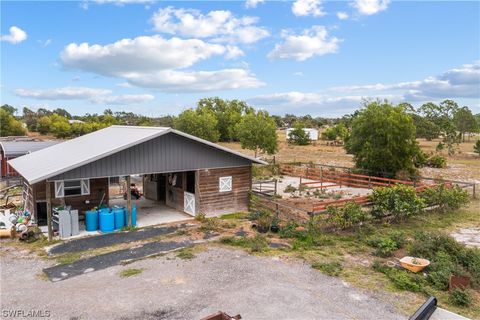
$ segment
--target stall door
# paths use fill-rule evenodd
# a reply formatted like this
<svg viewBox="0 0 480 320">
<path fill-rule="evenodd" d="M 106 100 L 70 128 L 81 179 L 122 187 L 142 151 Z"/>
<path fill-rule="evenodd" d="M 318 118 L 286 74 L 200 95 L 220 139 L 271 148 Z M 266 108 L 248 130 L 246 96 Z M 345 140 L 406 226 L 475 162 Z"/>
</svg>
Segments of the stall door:
<svg viewBox="0 0 480 320">
<path fill-rule="evenodd" d="M 187 192 L 184 192 L 184 212 L 193 216 L 195 216 L 195 194 Z"/>
</svg>

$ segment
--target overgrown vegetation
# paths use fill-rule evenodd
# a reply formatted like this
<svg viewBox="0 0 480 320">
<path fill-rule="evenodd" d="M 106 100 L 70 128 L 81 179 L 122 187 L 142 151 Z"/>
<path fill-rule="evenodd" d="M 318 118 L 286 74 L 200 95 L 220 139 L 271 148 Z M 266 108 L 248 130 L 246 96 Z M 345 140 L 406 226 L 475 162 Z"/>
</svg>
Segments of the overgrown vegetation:
<svg viewBox="0 0 480 320">
<path fill-rule="evenodd" d="M 120 277 L 122 278 L 126 278 L 134 276 L 141 274 L 144 270 L 143 268 L 127 268 L 129 269 L 122 270 L 120 273 Z"/>
<path fill-rule="evenodd" d="M 335 228 L 344 229 L 350 228 L 361 224 L 369 219 L 369 215 L 367 211 L 364 211 L 360 205 L 353 203 L 347 203 L 343 206 L 338 207 L 332 206 L 327 207 L 327 223 L 328 223 Z"/>
<path fill-rule="evenodd" d="M 258 234 L 253 237 L 236 237 L 232 236 L 228 237 L 224 237 L 220 239 L 220 243 L 228 245 L 240 247 L 249 249 L 251 253 L 252 252 L 262 252 L 268 249 L 268 243 L 267 239 L 262 235 Z"/>
<path fill-rule="evenodd" d="M 388 216 L 392 216 L 394 220 L 398 221 L 407 219 L 408 217 L 422 213 L 425 207 L 426 207 L 424 199 L 418 196 L 415 188 L 405 185 L 394 185 L 396 186 L 381 188 L 375 188 L 370 196 L 373 203 L 372 212 L 373 217 L 378 218 L 383 218 Z"/>
</svg>

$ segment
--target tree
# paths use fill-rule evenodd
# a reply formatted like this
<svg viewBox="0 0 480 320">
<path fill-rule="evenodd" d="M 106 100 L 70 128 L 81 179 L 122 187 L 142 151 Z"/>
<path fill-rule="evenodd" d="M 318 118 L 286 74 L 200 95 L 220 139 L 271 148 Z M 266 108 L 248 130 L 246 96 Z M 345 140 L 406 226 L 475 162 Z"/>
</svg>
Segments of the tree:
<svg viewBox="0 0 480 320">
<path fill-rule="evenodd" d="M 180 114 L 174 121 L 174 127 L 179 130 L 184 132 L 212 142 L 217 142 L 220 136 L 220 134 L 217 129 L 218 122 L 212 110 L 205 109 L 200 112 L 198 112 L 192 109 L 187 109 Z"/>
<path fill-rule="evenodd" d="M 244 148 L 255 151 L 255 157 L 257 157 L 259 151 L 265 152 L 269 154 L 274 154 L 277 150 L 278 146 L 275 120 L 265 111 L 258 111 L 249 113 L 242 117 L 241 121 L 237 124 L 236 128 L 242 148 Z"/>
<path fill-rule="evenodd" d="M 227 142 L 238 141 L 238 138 L 235 131 L 235 126 L 240 121 L 242 116 L 245 114 L 253 111 L 254 110 L 243 101 L 237 100 L 224 100 L 218 97 L 211 97 L 209 98 L 204 98 L 199 100 L 197 104 L 197 111 L 201 112 L 206 109 L 211 110 L 215 115 L 217 119 L 217 129 L 220 135 L 219 140 Z"/>
<path fill-rule="evenodd" d="M 345 140 L 348 135 L 348 129 L 344 126 L 343 122 L 338 124 L 332 127 L 326 129 L 322 134 L 322 136 L 324 139 L 333 141 L 338 139 Z"/>
<path fill-rule="evenodd" d="M 298 121 L 294 124 L 294 126 L 293 130 L 289 133 L 287 138 L 289 142 L 298 145 L 307 145 L 311 143 L 309 133 L 305 131 L 305 127 L 303 123 L 304 122 Z"/>
<path fill-rule="evenodd" d="M 26 134 L 26 131 L 21 122 L 16 119 L 8 108 L 4 108 L 4 105 L 0 110 L 0 136 L 21 136 Z"/>
<path fill-rule="evenodd" d="M 398 106 L 394 106 L 387 102 L 375 101 L 377 102 L 371 102 L 363 109 L 358 114 L 352 121 L 352 128 L 350 134 L 346 140 L 346 149 L 348 153 L 353 154 L 356 167 L 369 170 L 376 174 L 380 174 L 386 176 L 393 176 L 397 173 L 405 170 L 412 174 L 416 171 L 413 160 L 420 151 L 415 135 L 415 128 L 411 116 L 405 112 L 404 108 Z"/>
<path fill-rule="evenodd" d="M 455 111 L 453 117 L 453 121 L 457 129 L 460 133 L 463 141 L 465 141 L 465 133 L 470 133 L 478 131 L 478 125 L 475 117 L 471 111 L 468 107 L 463 107 Z"/>
<path fill-rule="evenodd" d="M 14 107 L 10 105 L 6 104 L 5 104 L 1 106 L 1 109 L 7 112 L 8 114 L 13 115 L 17 112 L 17 108 Z"/>
<path fill-rule="evenodd" d="M 440 134 L 442 137 L 442 142 L 437 146 L 437 150 L 440 150 L 447 146 L 449 155 L 455 154 L 455 144 L 460 143 L 459 138 L 457 133 L 457 129 L 452 118 L 458 109 L 458 105 L 453 100 L 445 100 L 438 105 L 431 102 L 424 104 L 419 108 L 418 113 L 428 120 L 434 123 L 439 129 Z"/>
<path fill-rule="evenodd" d="M 46 134 L 50 132 L 52 122 L 48 116 L 43 116 L 38 120 L 36 129 L 39 133 L 43 134 Z"/>
<path fill-rule="evenodd" d="M 65 138 L 71 135 L 71 127 L 67 119 L 64 117 L 57 114 L 53 114 L 49 117 L 51 122 L 50 128 L 50 132 L 51 132 L 58 138 Z"/>
<path fill-rule="evenodd" d="M 411 114 L 414 124 L 416 128 L 416 134 L 417 138 L 424 138 L 428 141 L 430 141 L 436 138 L 440 135 L 440 130 L 438 126 L 432 121 L 425 118 L 417 114 Z"/>
<path fill-rule="evenodd" d="M 477 140 L 474 146 L 474 152 L 480 155 L 480 140 Z"/>
</svg>

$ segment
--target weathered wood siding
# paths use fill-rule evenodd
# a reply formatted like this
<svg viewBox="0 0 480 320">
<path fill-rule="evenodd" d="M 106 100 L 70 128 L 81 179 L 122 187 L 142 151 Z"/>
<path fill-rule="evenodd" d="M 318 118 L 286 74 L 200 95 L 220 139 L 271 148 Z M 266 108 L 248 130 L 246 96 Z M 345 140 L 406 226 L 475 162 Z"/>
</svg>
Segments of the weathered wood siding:
<svg viewBox="0 0 480 320">
<path fill-rule="evenodd" d="M 249 202 L 249 192 L 251 188 L 252 179 L 251 166 L 220 169 L 198 170 L 198 178 L 196 195 L 197 203 L 197 213 L 204 213 L 208 216 L 230 213 L 241 211 L 247 211 Z M 219 192 L 219 177 L 232 176 L 232 190 L 227 192 Z"/>
<path fill-rule="evenodd" d="M 90 179 L 90 194 L 81 196 L 69 196 L 62 198 L 55 198 L 53 190 L 55 190 L 54 186 L 54 182 L 50 182 L 52 193 L 52 200 L 51 198 L 52 207 L 64 205 L 71 205 L 73 209 L 77 209 L 81 212 L 89 210 L 96 206 L 98 206 L 104 194 L 104 203 L 108 203 L 109 198 L 108 189 L 109 184 L 108 182 L 108 178 L 101 178 L 97 179 Z M 33 185 L 33 189 L 35 201 L 46 201 L 46 182 L 44 181 Z M 85 203 L 88 199 L 89 203 Z"/>
</svg>

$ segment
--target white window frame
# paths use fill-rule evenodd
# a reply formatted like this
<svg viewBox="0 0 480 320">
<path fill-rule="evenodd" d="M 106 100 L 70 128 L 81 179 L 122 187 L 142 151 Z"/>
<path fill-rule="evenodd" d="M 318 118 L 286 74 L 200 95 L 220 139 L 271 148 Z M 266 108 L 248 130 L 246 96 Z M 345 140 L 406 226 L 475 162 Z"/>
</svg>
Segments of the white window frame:
<svg viewBox="0 0 480 320">
<path fill-rule="evenodd" d="M 80 179 L 76 180 L 67 180 L 70 181 L 79 181 L 80 189 L 80 194 L 69 195 L 65 196 L 65 189 L 66 189 L 64 180 L 54 181 L 55 190 L 55 198 L 58 198 L 71 197 L 89 195 L 90 193 L 90 183 L 89 179 Z"/>
<path fill-rule="evenodd" d="M 219 192 L 223 193 L 224 192 L 231 192 L 232 190 L 232 180 L 233 180 L 232 176 L 225 176 L 219 178 Z"/>
</svg>

